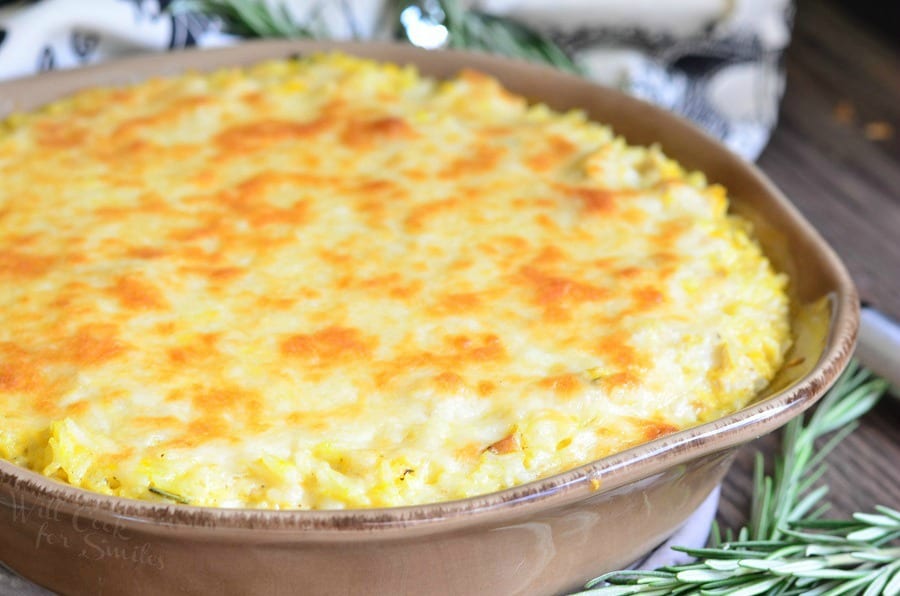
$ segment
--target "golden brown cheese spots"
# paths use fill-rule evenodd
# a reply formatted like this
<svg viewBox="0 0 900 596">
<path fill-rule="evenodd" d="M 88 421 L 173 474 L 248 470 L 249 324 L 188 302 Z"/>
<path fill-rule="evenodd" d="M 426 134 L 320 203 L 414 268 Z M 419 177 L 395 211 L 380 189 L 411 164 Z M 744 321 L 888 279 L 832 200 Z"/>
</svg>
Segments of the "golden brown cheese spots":
<svg viewBox="0 0 900 596">
<path fill-rule="evenodd" d="M 194 340 L 185 342 L 178 346 L 168 349 L 168 356 L 170 360 L 177 365 L 197 365 L 202 363 L 218 353 L 216 346 L 221 336 L 221 333 L 201 333 Z"/>
<path fill-rule="evenodd" d="M 133 424 L 137 427 L 144 429 L 165 431 L 181 427 L 182 423 L 178 417 L 172 416 L 138 416 L 133 419 Z"/>
<path fill-rule="evenodd" d="M 198 225 L 183 229 L 178 229 L 173 231 L 168 234 L 168 239 L 182 243 L 195 241 L 224 235 L 230 230 L 229 226 L 218 217 L 212 217 L 207 219 Z M 185 247 L 179 247 L 180 251 L 185 251 Z"/>
<path fill-rule="evenodd" d="M 534 222 L 545 232 L 549 234 L 555 234 L 559 232 L 561 228 L 552 217 L 545 213 L 539 213 L 534 216 Z"/>
<path fill-rule="evenodd" d="M 478 383 L 477 388 L 478 395 L 482 397 L 487 397 L 494 393 L 497 389 L 496 383 L 487 380 L 483 380 Z"/>
<path fill-rule="evenodd" d="M 73 332 L 54 339 L 58 344 L 51 343 L 43 347 L 26 347 L 10 342 L 0 343 L 0 391 L 11 392 L 31 392 L 35 397 L 33 404 L 36 411 L 48 414 L 56 411 L 58 397 L 72 382 L 71 373 L 61 373 L 57 367 L 55 373 L 52 367 L 67 365 L 83 368 L 98 367 L 118 357 L 127 350 L 127 346 L 119 340 L 116 327 L 109 324 L 95 323 L 81 326 Z"/>
<path fill-rule="evenodd" d="M 478 293 L 472 292 L 464 292 L 462 293 L 451 293 L 440 296 L 433 310 L 439 314 L 461 314 L 474 311 L 482 307 L 483 302 Z"/>
<path fill-rule="evenodd" d="M 352 270 L 354 257 L 349 253 L 336 250 L 326 249 L 320 249 L 315 252 L 320 260 L 325 264 L 337 271 L 341 272 L 342 274 L 338 283 L 338 287 L 345 289 L 354 283 L 355 279 L 350 273 L 345 273 Z"/>
<path fill-rule="evenodd" d="M 174 102 L 159 112 L 153 115 L 133 118 L 124 122 L 113 131 L 111 139 L 114 144 L 132 144 L 146 131 L 158 132 L 163 129 L 174 127 L 182 117 L 191 115 L 199 109 L 214 102 L 211 97 L 204 96 L 197 96 L 183 98 Z"/>
<path fill-rule="evenodd" d="M 628 266 L 617 269 L 614 273 L 616 277 L 626 281 L 637 278 L 643 275 L 645 271 L 643 268 L 634 266 Z M 598 266 L 604 267 L 608 266 L 608 262 L 599 262 Z"/>
<path fill-rule="evenodd" d="M 577 375 L 570 373 L 543 378 L 538 382 L 538 386 L 553 393 L 561 398 L 571 398 L 578 394 L 582 391 L 584 384 L 581 378 Z"/>
<path fill-rule="evenodd" d="M 517 433 L 513 432 L 488 446 L 485 450 L 500 455 L 512 453 L 521 449 L 519 437 Z"/>
<path fill-rule="evenodd" d="M 495 78 L 476 70 L 465 68 L 458 73 L 457 79 L 467 84 L 465 92 L 468 107 L 477 107 L 480 100 L 495 101 L 502 104 L 508 104 L 509 109 L 516 109 L 525 106 L 525 99 L 506 90 Z"/>
<path fill-rule="evenodd" d="M 577 153 L 578 149 L 577 145 L 565 138 L 556 135 L 552 135 L 540 151 L 526 158 L 526 162 L 529 167 L 540 172 L 544 172 L 559 167 L 572 158 Z"/>
<path fill-rule="evenodd" d="M 533 260 L 532 264 L 537 267 L 551 267 L 554 265 L 567 260 L 567 255 L 560 247 L 553 245 L 549 245 L 541 248 L 541 250 Z"/>
<path fill-rule="evenodd" d="M 48 149 L 54 149 L 58 150 L 79 147 L 85 139 L 87 131 L 82 127 L 68 122 L 52 121 L 39 122 L 36 126 L 36 142 Z"/>
<path fill-rule="evenodd" d="M 332 126 L 332 122 L 326 119 L 317 119 L 310 122 L 299 123 L 285 120 L 262 120 L 246 124 L 233 126 L 218 134 L 215 139 L 216 146 L 227 156 L 238 157 L 244 153 L 262 151 L 268 149 L 276 144 L 307 140 L 323 132 Z"/>
<path fill-rule="evenodd" d="M 180 436 L 160 444 L 161 449 L 187 449 L 202 446 L 221 439 L 230 439 L 237 441 L 232 430 L 233 426 L 223 417 L 210 418 L 200 417 L 190 422 Z"/>
<path fill-rule="evenodd" d="M 322 366 L 327 366 L 357 361 L 369 357 L 377 344 L 377 339 L 364 336 L 359 329 L 336 326 L 330 326 L 310 334 L 294 334 L 281 342 L 281 352 L 287 356 L 301 359 L 310 363 Z"/>
<path fill-rule="evenodd" d="M 465 386 L 465 381 L 461 376 L 453 372 L 445 371 L 433 377 L 433 382 L 438 390 L 449 393 L 458 391 L 460 388 Z"/>
<path fill-rule="evenodd" d="M 146 192 L 141 195 L 136 204 L 125 206 L 115 206 L 103 205 L 94 210 L 94 213 L 100 217 L 100 219 L 108 221 L 117 221 L 121 220 L 123 216 L 134 215 L 161 214 L 163 215 L 169 212 L 169 207 L 164 198 L 157 193 L 153 192 Z"/>
<path fill-rule="evenodd" d="M 56 296 L 53 297 L 49 304 L 50 308 L 55 309 L 60 309 L 71 314 L 78 313 L 86 314 L 93 310 L 93 305 L 84 305 L 86 297 L 91 297 L 92 288 L 86 283 L 75 281 L 70 281 L 60 288 Z"/>
<path fill-rule="evenodd" d="M 212 440 L 240 441 L 240 433 L 245 432 L 259 433 L 264 431 L 272 425 L 264 418 L 266 413 L 261 396 L 255 391 L 226 384 L 209 386 L 194 386 L 187 391 L 195 416 L 188 425 L 184 436 L 168 441 L 164 445 L 168 447 L 188 447 L 205 444 Z"/>
<path fill-rule="evenodd" d="M 550 307 L 565 304 L 571 305 L 586 302 L 606 300 L 609 296 L 611 291 L 575 279 L 545 272 L 529 266 L 521 268 L 520 276 L 532 289 L 535 303 L 544 307 Z"/>
<path fill-rule="evenodd" d="M 117 326 L 111 324 L 94 323 L 81 326 L 73 335 L 67 338 L 63 353 L 63 358 L 79 366 L 94 366 L 102 364 L 119 356 L 128 349 L 125 343 L 119 338 Z"/>
<path fill-rule="evenodd" d="M 506 358 L 506 351 L 500 338 L 494 334 L 482 334 L 474 337 L 466 335 L 453 335 L 446 337 L 444 342 L 453 348 L 448 359 L 458 361 L 461 365 L 469 362 L 490 361 Z"/>
<path fill-rule="evenodd" d="M 443 336 L 441 349 L 432 351 L 426 350 L 411 350 L 401 353 L 393 360 L 377 363 L 374 380 L 377 387 L 385 389 L 396 377 L 401 377 L 410 370 L 430 368 L 447 371 L 464 371 L 470 366 L 497 363 L 507 360 L 508 355 L 501 339 L 496 334 L 481 334 L 475 335 L 457 334 Z"/>
<path fill-rule="evenodd" d="M 595 353 L 603 362 L 603 366 L 589 370 L 588 373 L 594 383 L 609 391 L 623 388 L 634 387 L 641 383 L 645 372 L 650 366 L 652 362 L 648 354 L 641 353 L 629 344 L 629 336 L 623 332 L 617 332 L 601 338 L 595 346 Z"/>
<path fill-rule="evenodd" d="M 490 144 L 485 142 L 481 142 L 463 151 L 464 156 L 454 160 L 446 167 L 440 171 L 439 176 L 446 179 L 459 179 L 465 176 L 472 176 L 487 173 L 496 168 L 507 151 L 504 147 Z"/>
<path fill-rule="evenodd" d="M 619 208 L 620 217 L 626 222 L 635 226 L 639 226 L 645 224 L 651 220 L 652 216 L 644 210 L 632 207 L 620 207 Z"/>
<path fill-rule="evenodd" d="M 402 301 L 407 301 L 415 296 L 422 290 L 423 282 L 416 280 L 410 280 L 396 272 L 362 279 L 358 279 L 350 275 L 344 275 L 337 281 L 336 288 L 344 290 L 350 288 L 364 291 L 369 296 L 375 296 L 386 297 Z M 336 265 L 344 270 L 350 270 L 341 259 L 331 261 Z"/>
<path fill-rule="evenodd" d="M 270 201 L 270 195 L 280 188 L 296 187 L 298 177 L 274 172 L 265 172 L 241 183 L 231 192 L 226 193 L 220 198 L 234 213 L 234 217 L 245 218 L 252 226 L 263 226 L 271 224 L 287 224 L 295 226 L 305 223 L 309 218 L 309 205 L 306 201 L 293 199 L 288 206 L 275 206 Z M 302 182 L 306 182 L 306 177 L 299 177 Z"/>
<path fill-rule="evenodd" d="M 443 213 L 453 213 L 463 202 L 457 198 L 450 198 L 426 203 L 417 207 L 412 210 L 406 221 L 406 226 L 407 230 L 414 233 L 422 231 L 424 227 L 428 224 L 430 219 L 438 216 Z"/>
<path fill-rule="evenodd" d="M 520 236 L 504 234 L 490 238 L 490 240 L 479 245 L 479 249 L 481 253 L 503 257 L 513 257 L 517 259 L 528 250 L 530 249 L 531 245 L 527 239 Z M 502 264 L 505 265 L 507 261 L 503 259 Z"/>
<path fill-rule="evenodd" d="M 38 255 L 21 252 L 14 248 L 5 248 L 0 250 L 0 276 L 6 276 L 14 278 L 32 278 L 39 277 L 47 273 L 54 265 L 57 260 L 54 256 Z"/>
<path fill-rule="evenodd" d="M 643 440 L 648 441 L 656 439 L 681 430 L 676 426 L 668 422 L 652 420 L 647 420 L 642 423 Z"/>
<path fill-rule="evenodd" d="M 640 367 L 643 363 L 643 360 L 638 353 L 628 342 L 628 337 L 625 333 L 619 332 L 600 338 L 596 345 L 595 353 L 602 358 L 610 366 L 620 369 L 632 369 Z"/>
<path fill-rule="evenodd" d="M 246 274 L 247 270 L 241 267 L 226 266 L 220 267 L 189 266 L 179 269 L 185 273 L 199 275 L 207 278 L 211 283 L 222 282 L 227 282 L 232 281 Z"/>
<path fill-rule="evenodd" d="M 114 296 L 124 308 L 131 310 L 160 310 L 166 308 L 168 305 L 160 289 L 137 276 L 121 276 L 116 281 L 114 285 L 107 291 Z"/>
<path fill-rule="evenodd" d="M 589 214 L 608 214 L 616 208 L 621 196 L 621 191 L 617 191 L 601 188 L 579 187 L 565 186 L 564 189 L 567 194 L 580 202 L 584 211 Z"/>
<path fill-rule="evenodd" d="M 14 132 L 0 140 L 0 418 L 15 421 L 0 431 L 0 450 L 30 468 L 122 496 L 147 498 L 148 482 L 200 505 L 301 508 L 403 505 L 465 497 L 541 478 L 583 463 L 579 453 L 599 457 L 696 423 L 710 411 L 742 406 L 777 369 L 788 338 L 784 282 L 772 273 L 738 220 L 726 216 L 726 195 L 689 176 L 655 150 L 633 148 L 577 114 L 560 115 L 507 93 L 492 78 L 471 71 L 444 85 L 423 80 L 412 70 L 335 55 L 146 82 L 126 89 L 96 89 L 1 126 Z"/>
<path fill-rule="evenodd" d="M 346 187 L 346 191 L 355 196 L 354 205 L 355 210 L 364 218 L 366 224 L 374 229 L 384 229 L 390 225 L 392 212 L 397 202 L 408 198 L 408 190 L 394 182 L 375 178 L 364 180 L 354 185 Z"/>
<path fill-rule="evenodd" d="M 598 377 L 595 382 L 609 391 L 625 387 L 633 387 L 637 385 L 641 382 L 641 377 L 636 373 L 629 370 L 624 372 L 618 372 L 610 374 L 605 374 Z"/>
<path fill-rule="evenodd" d="M 662 225 L 660 230 L 656 235 L 654 239 L 655 244 L 660 251 L 666 251 L 674 249 L 677 241 L 688 229 L 690 224 L 683 220 L 675 220 L 666 222 Z M 678 260 L 678 257 L 670 253 L 668 256 L 672 260 Z"/>
<path fill-rule="evenodd" d="M 348 188 L 351 192 L 360 194 L 366 196 L 377 195 L 377 194 L 397 197 L 407 192 L 396 183 L 389 180 L 375 178 L 370 179 L 365 179 Z"/>
<path fill-rule="evenodd" d="M 454 457 L 458 460 L 470 464 L 476 461 L 484 454 L 485 450 L 484 446 L 481 444 L 472 442 L 456 450 Z"/>
<path fill-rule="evenodd" d="M 665 300 L 665 294 L 654 286 L 641 286 L 631 291 L 631 296 L 634 304 L 628 313 L 633 313 L 647 311 L 655 307 L 662 305 Z"/>
<path fill-rule="evenodd" d="M 35 359 L 31 354 L 14 343 L 6 342 L 0 344 L 0 391 L 8 392 L 29 391 L 36 389 L 42 384 L 43 376 Z"/>
<path fill-rule="evenodd" d="M 256 402 L 256 394 L 239 388 L 223 386 L 224 387 L 198 388 L 192 392 L 192 403 L 197 411 L 206 416 L 213 417 L 243 409 L 252 409 Z"/>
<path fill-rule="evenodd" d="M 266 113 L 263 111 L 270 108 L 269 98 L 263 93 L 258 91 L 253 91 L 242 94 L 240 98 L 242 102 L 253 109 L 256 113 Z"/>
<path fill-rule="evenodd" d="M 355 148 L 374 148 L 386 141 L 399 141 L 412 138 L 415 134 L 414 130 L 404 119 L 392 116 L 365 121 L 352 121 L 347 123 L 342 139 L 344 143 Z"/>
<path fill-rule="evenodd" d="M 304 299 L 317 298 L 321 295 L 314 290 L 305 288 L 299 291 L 295 297 L 280 297 L 276 296 L 272 297 L 268 296 L 259 297 L 256 302 L 257 307 L 262 310 L 269 311 L 288 311 L 297 304 L 299 300 Z"/>
</svg>

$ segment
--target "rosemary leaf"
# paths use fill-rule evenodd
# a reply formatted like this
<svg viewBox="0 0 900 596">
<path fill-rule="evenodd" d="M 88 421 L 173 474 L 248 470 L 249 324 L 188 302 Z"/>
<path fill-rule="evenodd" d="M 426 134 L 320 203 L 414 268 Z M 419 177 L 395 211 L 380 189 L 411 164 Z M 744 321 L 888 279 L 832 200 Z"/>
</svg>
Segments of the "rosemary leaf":
<svg viewBox="0 0 900 596">
<path fill-rule="evenodd" d="M 625 571 L 608 573 L 587 584 L 590 594 L 645 594 L 651 589 L 664 589 L 671 593 L 750 596 L 755 594 L 794 595 L 882 594 L 900 596 L 900 511 L 880 505 L 872 513 L 857 513 L 851 519 L 837 520 L 820 519 L 826 508 L 827 486 L 817 486 L 825 470 L 825 457 L 855 428 L 858 418 L 870 410 L 887 389 L 887 384 L 853 362 L 811 415 L 794 419 L 783 429 L 781 450 L 772 463 L 772 474 L 766 474 L 766 461 L 760 454 L 756 455 L 750 524 L 739 529 L 735 541 L 732 531 L 713 526 L 709 548 L 675 548 L 699 559 L 694 563 L 663 568 L 652 572 Z M 820 447 L 818 440 L 834 432 Z"/>
<path fill-rule="evenodd" d="M 185 497 L 175 493 L 162 489 L 152 486 L 147 489 L 152 493 L 170 500 L 183 504 L 190 504 L 190 500 Z"/>
<path fill-rule="evenodd" d="M 317 23 L 301 24 L 296 22 L 284 3 L 279 2 L 273 5 L 263 0 L 176 0 L 167 9 L 173 13 L 190 12 L 199 12 L 219 19 L 223 24 L 227 32 L 244 38 L 308 38 L 317 37 L 314 27 Z"/>
</svg>

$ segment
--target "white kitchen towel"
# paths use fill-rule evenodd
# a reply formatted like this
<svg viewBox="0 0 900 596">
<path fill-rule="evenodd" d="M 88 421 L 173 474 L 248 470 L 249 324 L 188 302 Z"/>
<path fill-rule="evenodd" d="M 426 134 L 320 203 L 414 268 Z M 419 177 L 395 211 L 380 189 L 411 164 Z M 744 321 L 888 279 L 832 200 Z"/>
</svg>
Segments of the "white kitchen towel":
<svg viewBox="0 0 900 596">
<path fill-rule="evenodd" d="M 581 67 L 587 76 L 687 116 L 749 160 L 757 158 L 774 128 L 783 85 L 781 55 L 789 40 L 792 5 L 789 0 L 582 0 L 459 0 L 462 8 L 523 23 L 557 42 Z M 210 47 L 239 42 L 241 38 L 227 29 L 226 5 L 265 6 L 278 16 L 284 8 L 292 20 L 307 27 L 315 36 L 337 39 L 405 38 L 421 45 L 441 46 L 445 4 L 435 0 L 220 0 L 213 2 L 158 0 L 41 0 L 6 4 L 0 11 L 0 80 L 58 68 L 69 68 L 142 52 L 171 50 L 192 46 Z"/>
</svg>

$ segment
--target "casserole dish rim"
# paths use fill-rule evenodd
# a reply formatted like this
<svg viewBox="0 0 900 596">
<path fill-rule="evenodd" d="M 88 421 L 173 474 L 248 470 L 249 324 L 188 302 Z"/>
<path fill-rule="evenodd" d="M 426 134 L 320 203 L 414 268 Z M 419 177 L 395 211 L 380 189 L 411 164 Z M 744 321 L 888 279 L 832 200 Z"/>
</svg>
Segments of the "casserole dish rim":
<svg viewBox="0 0 900 596">
<path fill-rule="evenodd" d="M 278 510 L 177 505 L 105 495 L 65 484 L 0 459 L 0 486 L 33 500 L 51 500 L 61 509 L 71 511 L 90 509 L 93 515 L 104 518 L 124 517 L 130 520 L 169 526 L 203 527 L 244 531 L 305 531 L 312 537 L 379 536 L 411 531 L 428 533 L 477 524 L 490 512 L 492 520 L 526 515 L 530 510 L 551 508 L 634 483 L 693 459 L 743 444 L 780 426 L 815 403 L 848 363 L 856 338 L 859 314 L 856 290 L 844 266 L 827 244 L 781 193 L 753 164 L 746 163 L 682 118 L 640 100 L 547 67 L 489 55 L 452 50 L 428 51 L 401 44 L 364 42 L 258 41 L 222 49 L 198 50 L 125 59 L 71 71 L 62 71 L 0 84 L 0 98 L 38 88 L 61 89 L 54 97 L 61 98 L 78 88 L 113 83 L 124 84 L 163 74 L 177 74 L 208 57 L 208 69 L 249 64 L 269 58 L 286 57 L 300 52 L 339 51 L 364 57 L 374 51 L 376 60 L 414 63 L 429 76 L 438 76 L 421 64 L 431 56 L 447 57 L 445 64 L 486 69 L 495 77 L 497 71 L 516 73 L 526 72 L 572 88 L 591 88 L 633 108 L 648 112 L 670 131 L 698 144 L 702 152 L 724 161 L 722 167 L 737 168 L 765 193 L 821 260 L 824 275 L 830 282 L 831 319 L 824 349 L 814 368 L 790 386 L 724 417 L 668 435 L 555 475 L 499 491 L 465 499 L 390 508 L 321 510 Z M 3 99 L 0 114 L 8 113 L 16 100 Z M 603 122 L 618 132 L 617 122 Z M 154 71 L 135 77 L 128 72 Z M 680 154 L 673 157 L 684 164 Z"/>
</svg>

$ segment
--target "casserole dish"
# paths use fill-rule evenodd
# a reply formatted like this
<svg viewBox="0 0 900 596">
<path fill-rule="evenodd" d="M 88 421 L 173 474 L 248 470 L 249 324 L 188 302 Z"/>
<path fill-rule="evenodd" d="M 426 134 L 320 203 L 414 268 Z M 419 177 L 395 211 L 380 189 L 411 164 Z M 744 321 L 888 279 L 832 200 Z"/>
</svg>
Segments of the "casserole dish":
<svg viewBox="0 0 900 596">
<path fill-rule="evenodd" d="M 400 508 L 340 511 L 262 511 L 170 506 L 91 494 L 0 462 L 0 560 L 36 582 L 65 593 L 294 593 L 298 588 L 311 593 L 553 593 L 575 587 L 600 572 L 626 565 L 674 531 L 721 479 L 737 446 L 779 426 L 815 402 L 846 364 L 855 339 L 858 309 L 854 288 L 841 264 L 815 232 L 757 171 L 682 121 L 635 100 L 548 69 L 480 55 L 448 52 L 432 53 L 396 45 L 268 42 L 224 50 L 142 58 L 78 72 L 62 73 L 11 83 L 0 88 L 4 111 L 33 108 L 83 87 L 132 82 L 147 76 L 252 63 L 267 58 L 334 49 L 381 60 L 416 64 L 425 75 L 447 78 L 465 66 L 492 74 L 517 94 L 544 102 L 558 110 L 579 107 L 595 120 L 610 124 L 632 144 L 660 143 L 666 153 L 729 188 L 735 212 L 750 220 L 770 261 L 790 278 L 795 346 L 779 376 L 755 403 L 739 412 L 555 476 L 496 493 L 458 501 Z"/>
</svg>

